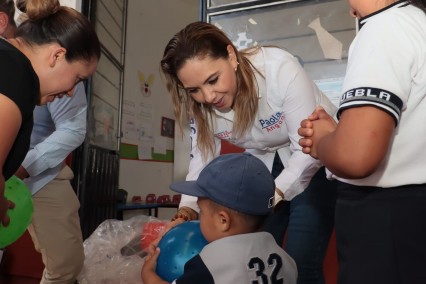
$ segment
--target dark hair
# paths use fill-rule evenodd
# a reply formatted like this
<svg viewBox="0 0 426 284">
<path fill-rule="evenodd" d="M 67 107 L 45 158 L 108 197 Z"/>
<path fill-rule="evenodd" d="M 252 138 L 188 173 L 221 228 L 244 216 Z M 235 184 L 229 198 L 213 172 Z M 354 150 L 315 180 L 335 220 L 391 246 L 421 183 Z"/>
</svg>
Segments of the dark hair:
<svg viewBox="0 0 426 284">
<path fill-rule="evenodd" d="M 66 58 L 69 62 L 82 59 L 89 61 L 95 57 L 98 61 L 100 57 L 100 42 L 94 28 L 86 17 L 77 11 L 69 7 L 61 6 L 58 0 L 17 0 L 17 7 L 27 15 L 28 19 L 23 22 L 17 29 L 15 36 L 30 45 L 41 45 L 56 42 L 67 50 L 66 54 Z"/>
<path fill-rule="evenodd" d="M 6 13 L 9 19 L 8 21 L 10 26 L 16 27 L 16 24 L 14 20 L 15 9 L 15 5 L 13 0 L 0 0 L 0 11 Z"/>
<path fill-rule="evenodd" d="M 225 33 L 214 25 L 203 22 L 195 22 L 189 24 L 184 28 L 173 36 L 166 46 L 160 65 L 161 70 L 166 80 L 166 86 L 172 97 L 175 114 L 180 128 L 182 131 L 182 117 L 186 110 L 186 119 L 193 118 L 197 124 L 198 132 L 197 142 L 205 159 L 209 153 L 214 153 L 214 145 L 212 133 L 213 118 L 214 112 L 212 106 L 208 104 L 201 104 L 191 99 L 183 89 L 181 83 L 176 75 L 188 59 L 199 58 L 210 57 L 213 59 L 218 59 L 222 58 L 227 59 L 229 55 L 227 47 L 231 46 L 235 53 L 237 61 L 239 64 L 236 72 L 237 80 L 237 93 L 233 108 L 235 115 L 235 120 L 233 128 L 233 135 L 237 137 L 241 136 L 250 128 L 253 123 L 258 106 L 258 90 L 254 72 L 257 71 L 250 62 L 247 57 L 251 52 L 239 52 Z"/>
<path fill-rule="evenodd" d="M 426 0 L 409 0 L 409 4 L 410 3 L 415 6 L 422 10 L 426 13 Z"/>
</svg>

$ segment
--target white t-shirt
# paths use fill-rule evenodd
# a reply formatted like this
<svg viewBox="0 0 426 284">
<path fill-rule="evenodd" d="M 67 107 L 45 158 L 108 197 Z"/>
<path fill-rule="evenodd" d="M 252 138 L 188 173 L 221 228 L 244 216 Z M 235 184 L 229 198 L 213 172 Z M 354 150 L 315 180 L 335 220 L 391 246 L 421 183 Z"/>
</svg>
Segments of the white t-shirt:
<svg viewBox="0 0 426 284">
<path fill-rule="evenodd" d="M 360 20 L 361 28 L 350 47 L 348 64 L 338 116 L 340 112 L 346 109 L 359 106 L 374 106 L 388 112 L 395 120 L 395 135 L 390 145 L 388 153 L 376 172 L 366 178 L 353 180 L 337 178 L 349 184 L 382 187 L 391 187 L 409 184 L 421 184 L 426 183 L 426 128 L 423 124 L 426 120 L 426 14 L 418 8 L 405 2 L 398 2 L 383 10 Z"/>
<path fill-rule="evenodd" d="M 267 48 L 263 47 L 250 59 L 253 64 L 265 77 L 256 74 L 259 91 L 259 105 L 253 127 L 242 137 L 235 139 L 231 136 L 234 118 L 234 111 L 230 110 L 226 112 L 215 111 L 215 127 L 214 132 L 216 148 L 215 157 L 219 155 L 221 147 L 220 143 L 221 139 L 227 140 L 232 143 L 245 149 L 263 161 L 271 171 L 275 153 L 277 149 L 286 168 L 281 173 L 275 180 L 276 186 L 283 191 L 286 200 L 290 200 L 304 190 L 313 176 L 322 165 L 320 162 L 303 153 L 298 143 L 300 137 L 297 133 L 301 121 L 310 115 L 318 104 L 322 106 L 333 116 L 337 109 L 308 77 L 296 58 L 289 53 L 279 48 Z M 197 130 L 196 126 L 192 121 L 191 126 L 191 137 L 192 143 L 191 158 L 187 180 L 196 180 L 200 172 L 206 164 L 203 160 L 197 144 Z M 198 210 L 196 203 L 196 198 L 183 195 L 180 205 L 189 207 Z"/>
</svg>

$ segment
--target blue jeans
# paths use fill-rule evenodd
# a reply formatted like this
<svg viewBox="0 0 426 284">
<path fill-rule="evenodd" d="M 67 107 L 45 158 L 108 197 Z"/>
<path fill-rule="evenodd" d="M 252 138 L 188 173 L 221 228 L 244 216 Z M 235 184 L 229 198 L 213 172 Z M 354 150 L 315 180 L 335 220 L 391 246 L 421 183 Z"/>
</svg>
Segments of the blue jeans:
<svg viewBox="0 0 426 284">
<path fill-rule="evenodd" d="M 323 272 L 323 263 L 330 237 L 334 227 L 334 216 L 336 200 L 336 193 L 337 181 L 327 181 L 324 168 L 321 168 L 312 179 L 305 191 L 290 201 L 284 201 L 276 206 L 275 212 L 266 220 L 265 226 L 265 230 L 271 233 L 279 245 L 283 245 L 284 235 L 286 234 L 284 249 L 296 262 L 298 270 L 298 284 L 325 284 Z"/>
</svg>

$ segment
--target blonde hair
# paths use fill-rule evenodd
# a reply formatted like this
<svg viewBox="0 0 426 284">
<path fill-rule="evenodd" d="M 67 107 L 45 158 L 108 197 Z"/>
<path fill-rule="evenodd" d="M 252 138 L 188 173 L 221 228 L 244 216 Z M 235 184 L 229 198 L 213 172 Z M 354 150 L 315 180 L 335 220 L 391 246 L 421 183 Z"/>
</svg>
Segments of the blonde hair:
<svg viewBox="0 0 426 284">
<path fill-rule="evenodd" d="M 182 133 L 182 122 L 185 115 L 187 120 L 194 119 L 198 130 L 197 137 L 197 142 L 204 159 L 214 152 L 213 128 L 214 126 L 214 111 L 211 105 L 198 103 L 189 96 L 182 87 L 182 85 L 176 74 L 188 59 L 210 57 L 214 59 L 222 58 L 227 59 L 229 55 L 227 47 L 231 46 L 235 52 L 237 61 L 239 64 L 236 72 L 237 80 L 237 92 L 235 99 L 233 108 L 235 115 L 235 119 L 232 131 L 232 135 L 237 138 L 243 135 L 246 131 L 252 127 L 258 107 L 258 88 L 255 76 L 256 69 L 249 60 L 248 56 L 258 51 L 258 48 L 239 52 L 222 30 L 211 24 L 203 22 L 195 22 L 188 25 L 176 34 L 167 44 L 160 65 L 161 71 L 165 79 L 167 91 L 171 94 L 176 118 Z"/>
</svg>

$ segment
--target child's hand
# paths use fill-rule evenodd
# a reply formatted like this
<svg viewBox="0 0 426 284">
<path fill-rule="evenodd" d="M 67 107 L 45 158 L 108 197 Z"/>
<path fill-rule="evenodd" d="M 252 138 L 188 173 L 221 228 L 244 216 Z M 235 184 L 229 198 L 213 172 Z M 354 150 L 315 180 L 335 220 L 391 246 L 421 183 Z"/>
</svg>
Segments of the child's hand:
<svg viewBox="0 0 426 284">
<path fill-rule="evenodd" d="M 301 126 L 298 130 L 298 134 L 303 137 L 299 140 L 299 144 L 302 148 L 302 152 L 306 154 L 310 154 L 311 150 L 311 147 L 313 143 L 312 139 L 310 139 L 313 134 L 313 121 L 317 120 L 319 118 L 318 115 L 318 111 L 323 108 L 319 107 L 309 116 L 309 117 L 301 121 L 300 126 Z"/>
<path fill-rule="evenodd" d="M 150 244 L 148 248 L 148 255 L 154 255 L 157 249 L 157 245 L 154 244 Z"/>
<path fill-rule="evenodd" d="M 157 261 L 160 250 L 159 248 L 152 244 L 151 244 L 148 249 L 148 254 L 145 258 L 145 262 L 142 269 L 142 275 L 144 272 L 144 270 L 151 271 L 155 271 L 156 269 Z"/>
<path fill-rule="evenodd" d="M 160 251 L 160 249 L 154 245 L 152 244 L 151 244 L 148 249 L 148 254 L 145 258 L 145 261 L 142 268 L 141 273 L 142 282 L 145 284 L 158 284 L 169 283 L 162 279 L 157 275 L 156 270 L 157 262 Z"/>
<path fill-rule="evenodd" d="M 326 135 L 334 131 L 337 125 L 333 118 L 321 107 L 317 107 L 313 114 L 312 114 L 306 119 L 301 122 L 301 126 L 298 130 L 298 134 L 303 137 L 299 140 L 299 144 L 302 148 L 303 153 L 310 154 L 314 158 L 318 158 L 317 151 L 317 146 L 318 142 Z"/>
</svg>

